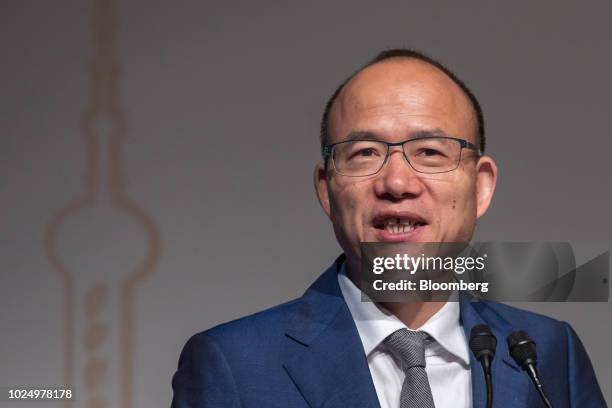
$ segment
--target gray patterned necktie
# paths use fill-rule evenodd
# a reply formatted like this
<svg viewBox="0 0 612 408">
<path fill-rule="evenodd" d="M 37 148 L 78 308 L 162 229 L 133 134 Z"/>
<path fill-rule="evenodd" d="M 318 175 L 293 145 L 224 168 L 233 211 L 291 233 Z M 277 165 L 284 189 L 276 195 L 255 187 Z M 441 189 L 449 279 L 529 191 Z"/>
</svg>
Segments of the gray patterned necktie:
<svg viewBox="0 0 612 408">
<path fill-rule="evenodd" d="M 413 331 L 403 328 L 393 333 L 386 338 L 384 342 L 400 359 L 402 363 L 402 369 L 406 375 L 402 386 L 400 400 L 400 408 L 435 408 L 429 382 L 425 369 L 425 345 L 428 334 L 420 331 Z"/>
</svg>

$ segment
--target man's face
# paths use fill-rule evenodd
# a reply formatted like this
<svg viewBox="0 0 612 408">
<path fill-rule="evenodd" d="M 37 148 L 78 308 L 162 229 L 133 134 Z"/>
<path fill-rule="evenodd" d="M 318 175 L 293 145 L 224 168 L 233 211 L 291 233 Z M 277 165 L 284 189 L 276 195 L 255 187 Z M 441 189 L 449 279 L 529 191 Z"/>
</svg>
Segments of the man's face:
<svg viewBox="0 0 612 408">
<path fill-rule="evenodd" d="M 379 173 L 365 177 L 346 177 L 335 172 L 330 162 L 326 167 L 320 163 L 315 170 L 315 186 L 322 206 L 332 222 L 337 239 L 351 261 L 358 262 L 360 242 L 468 242 L 472 237 L 476 221 L 487 209 L 495 187 L 496 169 L 494 162 L 488 157 L 478 158 L 473 151 L 464 148 L 459 166 L 455 171 L 438 174 L 416 173 L 401 154 L 401 147 L 391 147 L 389 159 Z M 346 140 L 357 132 L 367 132 L 383 142 L 400 142 L 424 132 L 464 139 L 476 144 L 474 112 L 468 99 L 456 84 L 435 67 L 414 59 L 400 59 L 381 62 L 365 69 L 349 82 L 338 97 L 330 113 L 329 144 Z M 399 222 L 402 227 L 392 227 Z"/>
</svg>

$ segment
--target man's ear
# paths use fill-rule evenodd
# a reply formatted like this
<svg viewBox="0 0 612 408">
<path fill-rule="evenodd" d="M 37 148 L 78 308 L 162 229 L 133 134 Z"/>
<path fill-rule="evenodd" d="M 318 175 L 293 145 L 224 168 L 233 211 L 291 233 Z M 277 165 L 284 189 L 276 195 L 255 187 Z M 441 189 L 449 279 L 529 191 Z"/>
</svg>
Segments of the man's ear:
<svg viewBox="0 0 612 408">
<path fill-rule="evenodd" d="M 327 216 L 330 217 L 330 205 L 328 189 L 328 185 L 327 170 L 324 162 L 320 162 L 315 166 L 313 178 L 315 190 L 320 204 Z"/>
<path fill-rule="evenodd" d="M 488 156 L 483 156 L 478 159 L 476 167 L 477 175 L 476 193 L 477 203 L 477 218 L 480 218 L 487 210 L 491 202 L 495 190 L 497 177 L 497 168 L 496 164 L 492 158 Z"/>
</svg>

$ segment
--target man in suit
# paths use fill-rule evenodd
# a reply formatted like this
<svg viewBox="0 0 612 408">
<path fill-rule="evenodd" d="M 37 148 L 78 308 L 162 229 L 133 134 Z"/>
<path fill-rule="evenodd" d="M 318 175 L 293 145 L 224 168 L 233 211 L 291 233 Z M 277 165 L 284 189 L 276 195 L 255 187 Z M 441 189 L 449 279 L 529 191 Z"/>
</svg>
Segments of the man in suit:
<svg viewBox="0 0 612 408">
<path fill-rule="evenodd" d="M 544 407 L 534 386 L 510 355 L 505 339 L 516 329 L 526 330 L 537 344 L 539 372 L 553 407 L 606 407 L 588 357 L 578 337 L 568 324 L 493 302 L 472 302 L 463 296 L 459 302 L 361 303 L 358 273 L 361 263 L 360 242 L 470 242 L 477 220 L 486 212 L 494 192 L 498 170 L 492 158 L 484 155 L 485 142 L 482 112 L 477 100 L 465 84 L 441 64 L 415 51 L 391 50 L 382 53 L 339 86 L 325 108 L 321 129 L 323 161 L 316 166 L 314 176 L 315 189 L 322 208 L 332 223 L 338 241 L 344 252 L 301 298 L 197 334 L 184 347 L 173 382 L 173 408 L 234 407 L 461 407 L 485 407 L 485 379 L 480 364 L 469 351 L 468 340 L 472 327 L 485 323 L 499 340 L 492 366 L 495 407 Z"/>
</svg>

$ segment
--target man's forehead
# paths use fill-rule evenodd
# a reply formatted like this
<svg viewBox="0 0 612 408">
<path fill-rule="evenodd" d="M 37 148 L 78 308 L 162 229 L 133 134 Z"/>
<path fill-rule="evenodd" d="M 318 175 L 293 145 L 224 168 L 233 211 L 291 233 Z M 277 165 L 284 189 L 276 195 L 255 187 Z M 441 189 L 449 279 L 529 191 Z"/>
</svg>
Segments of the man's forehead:
<svg viewBox="0 0 612 408">
<path fill-rule="evenodd" d="M 436 115 L 442 119 L 454 122 L 460 126 L 463 122 L 470 128 L 469 133 L 475 128 L 475 117 L 473 107 L 465 94 L 447 75 L 437 68 L 425 62 L 415 59 L 399 58 L 378 63 L 364 69 L 352 78 L 343 88 L 330 112 L 330 129 L 333 133 L 346 125 L 346 121 L 353 121 L 365 115 L 377 115 L 378 111 L 398 116 L 423 115 Z"/>
</svg>

